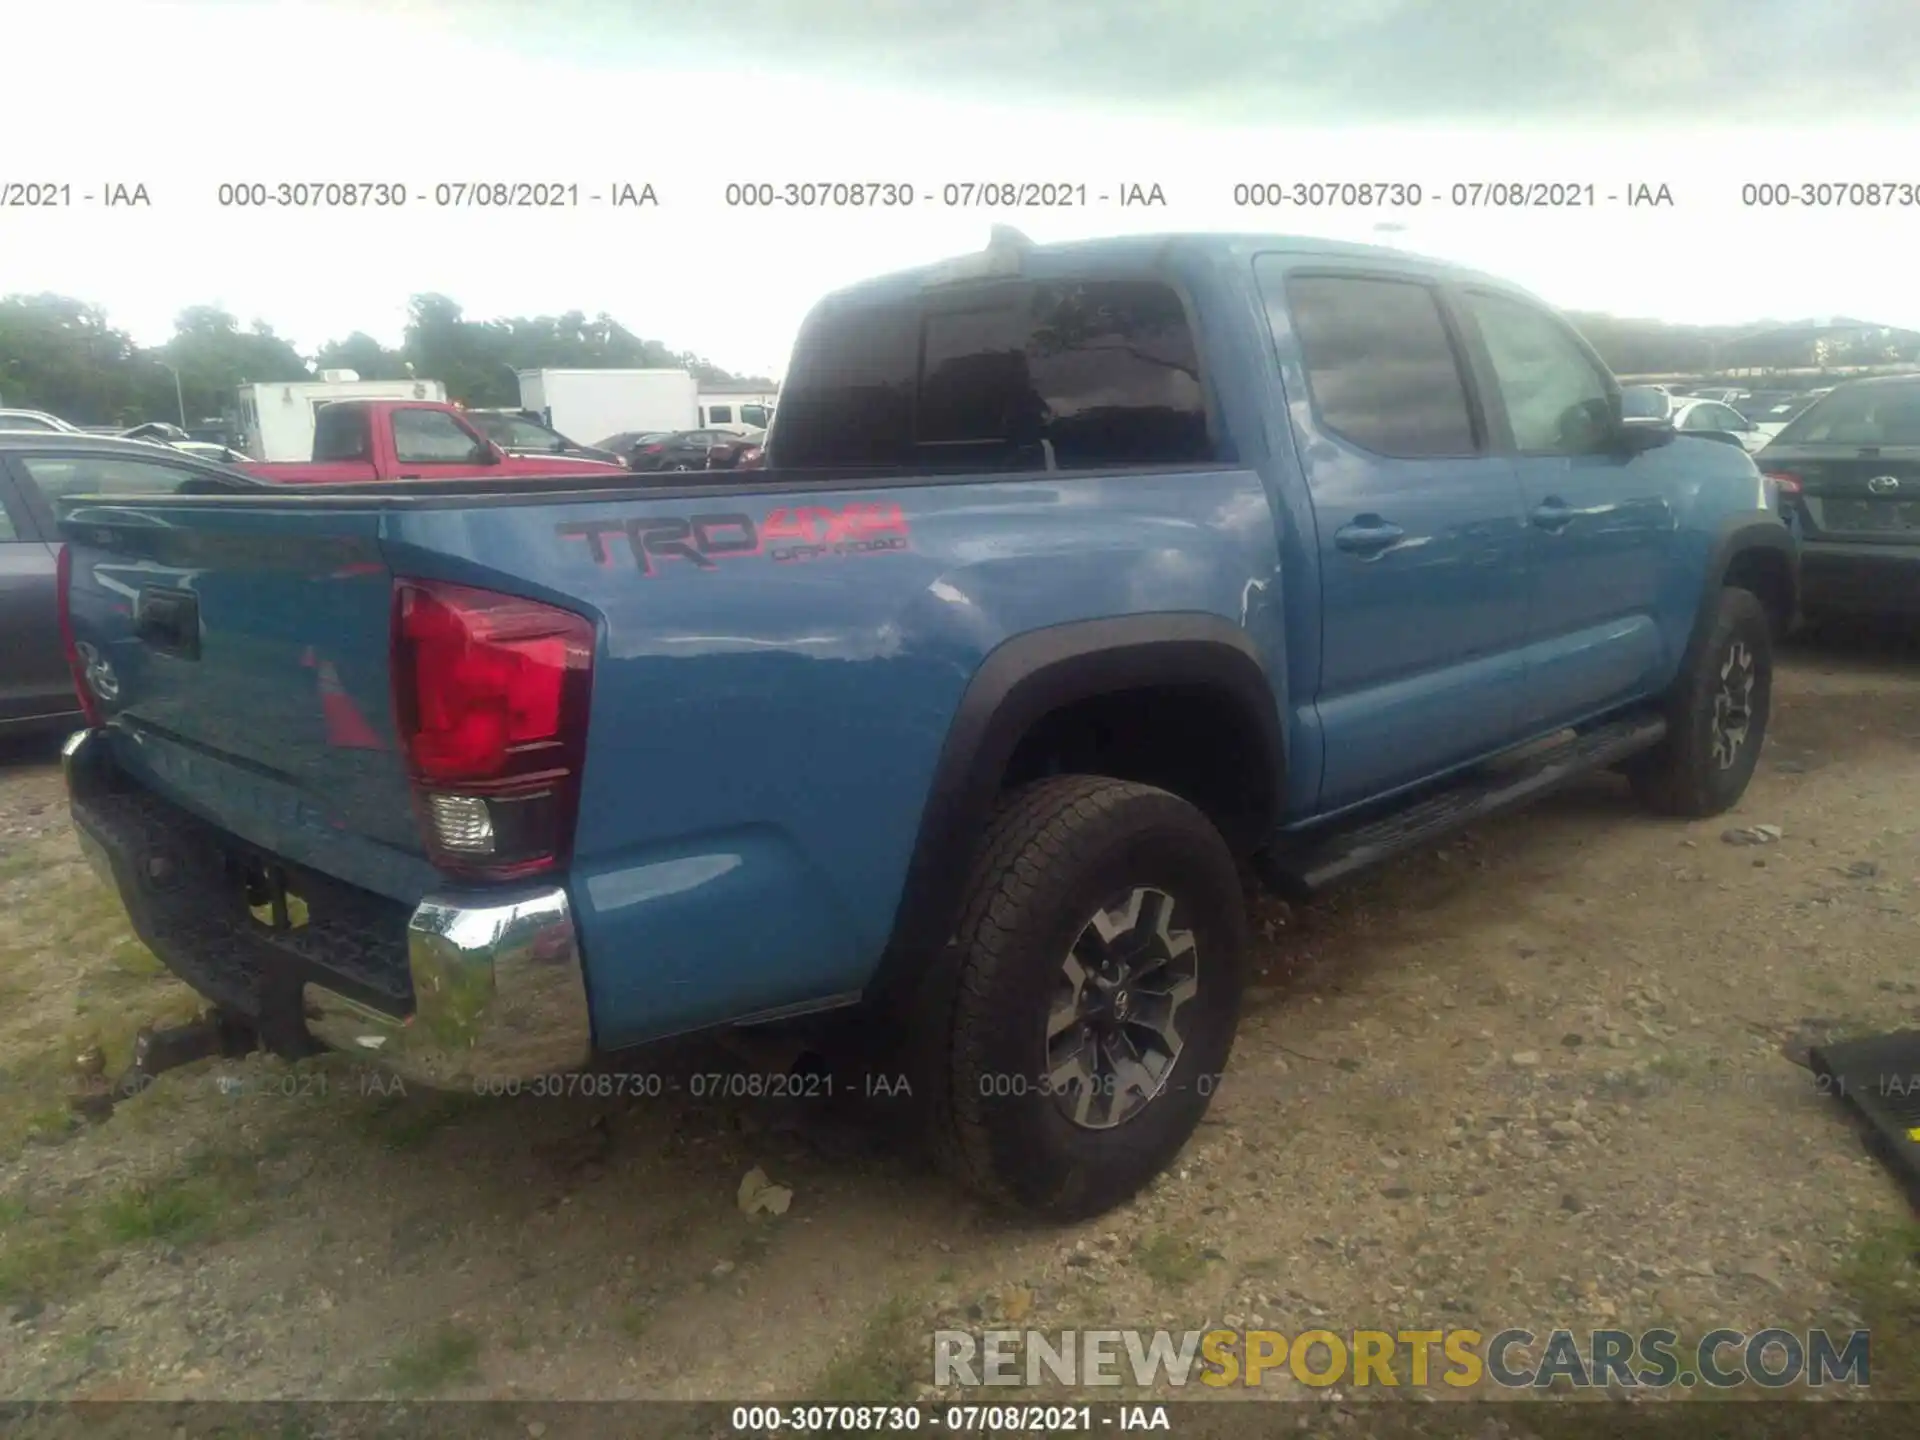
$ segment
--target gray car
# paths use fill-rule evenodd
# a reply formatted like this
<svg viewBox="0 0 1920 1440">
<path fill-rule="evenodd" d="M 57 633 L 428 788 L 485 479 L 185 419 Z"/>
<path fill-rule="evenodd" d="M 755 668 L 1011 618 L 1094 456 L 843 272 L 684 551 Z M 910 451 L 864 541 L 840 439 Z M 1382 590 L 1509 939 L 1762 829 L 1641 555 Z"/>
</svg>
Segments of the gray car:
<svg viewBox="0 0 1920 1440">
<path fill-rule="evenodd" d="M 263 484 L 247 475 L 148 443 L 52 431 L 0 432 L 0 638 L 0 735 L 77 725 L 74 685 L 65 660 L 59 628 L 56 577 L 59 540 L 53 503 L 66 494 L 136 497 L 187 492 L 254 488 Z"/>
</svg>

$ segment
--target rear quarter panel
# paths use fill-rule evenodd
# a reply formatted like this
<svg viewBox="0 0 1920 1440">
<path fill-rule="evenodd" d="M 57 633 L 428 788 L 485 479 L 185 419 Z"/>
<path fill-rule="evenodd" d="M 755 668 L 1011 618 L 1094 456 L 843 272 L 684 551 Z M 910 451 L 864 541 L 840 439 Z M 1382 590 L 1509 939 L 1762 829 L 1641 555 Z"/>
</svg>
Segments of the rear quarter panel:
<svg viewBox="0 0 1920 1440">
<path fill-rule="evenodd" d="M 800 502 L 821 512 L 897 505 L 903 529 L 872 531 L 881 549 L 806 557 L 780 536 L 779 516 L 797 497 L 763 493 L 394 512 L 386 551 L 395 573 L 512 587 L 590 612 L 602 627 L 571 889 L 581 918 L 599 1044 L 616 1048 L 752 1014 L 849 997 L 868 981 L 888 940 L 936 764 L 965 687 L 985 657 L 1010 636 L 1069 621 L 1194 611 L 1259 626 L 1259 599 L 1278 566 L 1272 513 L 1261 478 L 1246 468 L 1192 472 L 1041 478 L 812 493 Z M 634 535 L 674 520 L 703 525 L 711 543 L 704 563 L 635 546 Z"/>
</svg>

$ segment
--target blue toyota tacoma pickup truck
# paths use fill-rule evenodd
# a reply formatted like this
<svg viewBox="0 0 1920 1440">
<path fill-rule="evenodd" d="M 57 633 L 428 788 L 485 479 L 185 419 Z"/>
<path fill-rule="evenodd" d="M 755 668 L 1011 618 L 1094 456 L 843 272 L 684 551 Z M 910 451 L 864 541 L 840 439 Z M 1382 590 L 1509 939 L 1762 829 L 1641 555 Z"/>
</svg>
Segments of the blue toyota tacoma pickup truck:
<svg viewBox="0 0 1920 1440">
<path fill-rule="evenodd" d="M 1616 769 L 1654 811 L 1701 818 L 1734 806 L 1750 780 L 1768 721 L 1772 639 L 1796 607 L 1795 554 L 1760 473 L 1741 450 L 1622 421 L 1618 385 L 1582 337 L 1536 299 L 1494 279 L 1383 249 L 1268 237 L 1176 236 L 1037 246 L 1001 230 L 982 253 L 859 285 L 821 301 L 798 336 L 765 471 L 722 477 L 306 487 L 299 492 L 67 501 L 63 624 L 88 722 L 65 752 L 76 826 L 153 952 L 213 1004 L 203 1028 L 142 1051 L 149 1071 L 210 1050 L 349 1048 L 440 1086 L 488 1086 L 581 1069 L 661 1039 L 842 1011 L 913 1057 L 929 1138 L 986 1197 L 1056 1219 L 1101 1212 L 1162 1171 L 1191 1135 L 1227 1062 L 1241 1000 L 1247 878 L 1303 892 L 1587 771 Z"/>
</svg>

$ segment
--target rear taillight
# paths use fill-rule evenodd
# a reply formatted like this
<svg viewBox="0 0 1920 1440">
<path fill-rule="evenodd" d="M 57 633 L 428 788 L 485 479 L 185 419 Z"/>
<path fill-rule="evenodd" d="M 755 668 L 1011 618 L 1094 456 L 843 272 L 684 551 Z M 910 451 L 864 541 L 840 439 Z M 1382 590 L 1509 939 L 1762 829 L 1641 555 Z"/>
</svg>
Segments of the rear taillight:
<svg viewBox="0 0 1920 1440">
<path fill-rule="evenodd" d="M 1801 479 L 1798 475 L 1788 472 L 1766 471 L 1763 476 L 1782 493 L 1796 494 L 1801 493 L 1803 487 Z"/>
<path fill-rule="evenodd" d="M 88 678 L 88 667 L 75 640 L 71 615 L 70 593 L 72 578 L 72 546 L 62 543 L 59 548 L 56 565 L 57 615 L 64 654 L 73 680 L 79 707 L 87 726 L 92 729 L 104 723 Z"/>
<path fill-rule="evenodd" d="M 564 863 L 572 841 L 583 767 L 595 631 L 591 622 L 575 613 L 529 600 L 435 581 L 401 580 L 395 586 L 392 662 L 396 720 L 411 774 L 428 858 L 444 872 L 481 879 L 504 879 L 550 870 Z"/>
<path fill-rule="evenodd" d="M 650 454 L 655 454 L 663 452 L 665 445 L 657 444 L 653 444 L 642 447 L 641 453 Z"/>
</svg>

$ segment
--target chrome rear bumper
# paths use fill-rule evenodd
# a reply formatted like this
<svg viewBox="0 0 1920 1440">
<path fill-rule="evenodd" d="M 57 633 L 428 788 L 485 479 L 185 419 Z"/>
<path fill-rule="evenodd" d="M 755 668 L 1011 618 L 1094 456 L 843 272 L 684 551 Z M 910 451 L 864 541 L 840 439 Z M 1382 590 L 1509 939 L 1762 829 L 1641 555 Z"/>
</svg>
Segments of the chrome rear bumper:
<svg viewBox="0 0 1920 1440">
<path fill-rule="evenodd" d="M 585 980 L 566 891 L 550 887 L 511 894 L 429 897 L 416 908 L 407 927 L 408 961 L 415 999 L 414 1014 L 401 1021 L 315 983 L 305 986 L 306 1023 L 311 1033 L 328 1046 L 371 1059 L 407 1079 L 435 1088 L 479 1088 L 496 1081 L 517 1081 L 582 1069 L 591 1059 L 592 1043 Z"/>
</svg>

